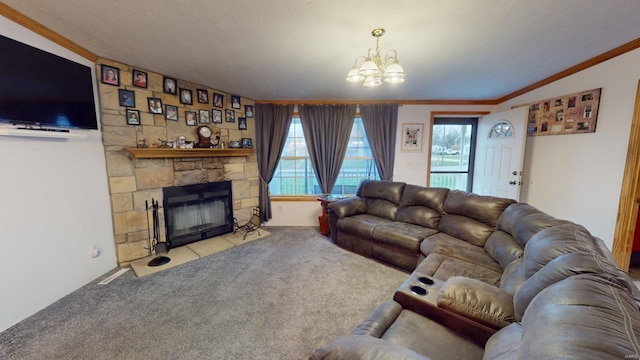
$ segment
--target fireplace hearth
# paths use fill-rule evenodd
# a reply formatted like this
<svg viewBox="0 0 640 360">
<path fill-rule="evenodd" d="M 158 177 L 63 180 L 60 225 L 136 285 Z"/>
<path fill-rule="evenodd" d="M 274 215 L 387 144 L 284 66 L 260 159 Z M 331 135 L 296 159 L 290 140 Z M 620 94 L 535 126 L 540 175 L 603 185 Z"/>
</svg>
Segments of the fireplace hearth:
<svg viewBox="0 0 640 360">
<path fill-rule="evenodd" d="M 163 202 L 167 244 L 169 248 L 173 248 L 233 231 L 233 206 L 231 181 L 223 181 L 201 184 L 163 188 Z"/>
</svg>

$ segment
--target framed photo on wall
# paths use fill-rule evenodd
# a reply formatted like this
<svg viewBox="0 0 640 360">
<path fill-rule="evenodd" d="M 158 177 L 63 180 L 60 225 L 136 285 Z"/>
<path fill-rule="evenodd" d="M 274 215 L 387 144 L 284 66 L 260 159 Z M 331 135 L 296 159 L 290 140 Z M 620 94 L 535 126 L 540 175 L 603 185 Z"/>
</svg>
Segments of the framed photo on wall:
<svg viewBox="0 0 640 360">
<path fill-rule="evenodd" d="M 120 84 L 120 70 L 119 68 L 106 65 L 102 64 L 101 67 L 101 83 L 117 86 L 121 85 Z"/>
<path fill-rule="evenodd" d="M 145 72 L 139 70 L 133 69 L 132 74 L 132 85 L 137 87 L 146 88 L 147 88 L 147 80 L 148 74 Z"/>
<path fill-rule="evenodd" d="M 139 110 L 130 109 L 126 109 L 126 120 L 128 125 L 140 125 L 140 115 Z"/>
<path fill-rule="evenodd" d="M 163 113 L 162 106 L 162 100 L 159 98 L 154 98 L 150 97 L 148 98 L 148 102 L 149 112 L 150 112 L 154 114 L 161 114 Z"/>
<path fill-rule="evenodd" d="M 226 109 L 228 110 L 225 110 L 225 122 L 231 122 L 231 123 L 235 122 L 235 111 L 230 109 Z"/>
<path fill-rule="evenodd" d="M 120 89 L 118 89 L 119 97 L 119 102 L 120 106 L 129 107 L 135 107 L 135 92 L 130 90 Z"/>
<path fill-rule="evenodd" d="M 165 116 L 166 120 L 178 121 L 178 107 L 173 105 L 166 105 L 165 108 Z"/>
<path fill-rule="evenodd" d="M 192 90 L 188 89 L 181 88 L 180 91 L 180 103 L 185 104 L 192 105 L 193 103 L 192 94 Z"/>
<path fill-rule="evenodd" d="M 218 93 L 214 93 L 213 98 L 213 104 L 215 107 L 222 108 L 224 107 L 224 95 Z"/>
<path fill-rule="evenodd" d="M 244 117 L 239 117 L 238 120 L 238 129 L 241 130 L 247 130 L 247 119 Z"/>
<path fill-rule="evenodd" d="M 221 110 L 213 109 L 212 111 L 213 123 L 222 123 L 222 112 Z"/>
<path fill-rule="evenodd" d="M 207 110 L 199 110 L 200 119 L 200 123 L 209 124 L 210 122 L 210 112 Z"/>
<path fill-rule="evenodd" d="M 177 94 L 177 80 L 169 77 L 164 76 L 163 79 L 163 92 L 175 95 Z"/>
<path fill-rule="evenodd" d="M 195 126 L 196 124 L 196 119 L 197 115 L 195 111 L 185 111 L 185 117 L 186 125 L 191 126 Z"/>
<path fill-rule="evenodd" d="M 422 151 L 423 147 L 423 143 L 424 125 L 417 123 L 402 123 L 401 140 L 401 151 Z"/>
<path fill-rule="evenodd" d="M 245 105 L 245 116 L 248 118 L 252 118 L 254 117 L 254 113 L 253 106 L 251 105 Z"/>
<path fill-rule="evenodd" d="M 235 109 L 239 109 L 241 108 L 241 104 L 240 97 L 238 96 L 233 95 L 231 96 L 232 108 Z"/>
<path fill-rule="evenodd" d="M 203 103 L 208 104 L 209 102 L 208 98 L 208 94 L 207 90 L 203 89 L 197 89 L 198 103 Z"/>
</svg>

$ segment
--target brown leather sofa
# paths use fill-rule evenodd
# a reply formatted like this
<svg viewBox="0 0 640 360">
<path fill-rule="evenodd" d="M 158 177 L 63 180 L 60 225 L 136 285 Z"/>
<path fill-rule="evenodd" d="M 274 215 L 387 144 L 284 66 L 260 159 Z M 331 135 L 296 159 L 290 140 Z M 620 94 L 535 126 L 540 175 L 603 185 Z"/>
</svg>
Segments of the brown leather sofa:
<svg viewBox="0 0 640 360">
<path fill-rule="evenodd" d="M 585 228 L 565 220 L 556 219 L 528 205 L 501 201 L 464 193 L 448 192 L 440 189 L 425 191 L 406 184 L 413 194 L 444 194 L 441 209 L 436 204 L 429 209 L 440 212 L 440 222 L 429 230 L 439 229 L 418 242 L 416 253 L 419 264 L 390 300 L 380 305 L 350 335 L 342 337 L 314 352 L 310 359 L 556 359 L 601 359 L 640 358 L 640 292 L 624 272 L 620 270 L 603 242 L 590 234 Z M 332 229 L 335 240 L 346 234 L 346 243 L 355 250 L 369 249 L 369 256 L 387 261 L 394 256 L 377 257 L 374 250 L 381 237 L 357 238 L 348 220 L 340 229 L 340 223 L 345 217 L 356 216 L 360 222 L 376 223 L 365 210 L 354 211 L 350 204 L 344 209 L 336 203 Z M 466 217 L 489 226 L 495 218 L 490 234 L 477 237 L 485 240 L 468 246 L 468 233 L 481 234 L 464 230 L 456 232 L 452 224 L 459 221 L 467 229 L 479 229 L 460 217 Z M 378 222 L 370 232 L 375 234 L 377 226 L 400 226 L 397 215 L 394 220 Z M 377 182 L 374 187 L 377 200 L 381 199 L 384 182 Z M 409 200 L 396 202 L 397 213 L 408 206 Z M 368 198 L 369 193 L 361 186 L 356 199 Z M 448 215 L 457 216 L 446 226 L 439 225 Z M 486 255 L 500 267 L 485 264 Z M 389 183 L 396 193 L 403 184 Z M 472 206 L 462 206 L 462 199 L 471 199 Z M 439 217 L 430 211 L 422 211 L 433 219 Z M 452 193 L 455 201 L 447 205 L 447 197 Z M 364 239 L 368 246 L 353 246 Z M 472 250 L 485 252 L 479 258 Z M 372 201 L 379 208 L 381 201 Z M 479 211 L 484 207 L 494 211 Z"/>
</svg>

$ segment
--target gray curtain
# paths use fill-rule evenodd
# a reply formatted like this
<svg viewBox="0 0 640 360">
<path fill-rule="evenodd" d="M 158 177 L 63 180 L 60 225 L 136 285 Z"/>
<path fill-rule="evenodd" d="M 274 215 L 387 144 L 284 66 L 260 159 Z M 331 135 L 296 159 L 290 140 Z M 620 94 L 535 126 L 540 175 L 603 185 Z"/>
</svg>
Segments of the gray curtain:
<svg viewBox="0 0 640 360">
<path fill-rule="evenodd" d="M 310 158 L 318 181 L 323 194 L 330 194 L 337 180 L 345 155 L 356 111 L 356 105 L 299 105 L 298 110 Z"/>
<path fill-rule="evenodd" d="M 260 104 L 256 104 L 255 109 L 256 123 L 255 121 L 256 133 L 256 141 L 257 161 L 261 179 L 259 187 L 259 205 L 262 211 L 262 216 L 264 221 L 271 219 L 272 217 L 271 203 L 269 197 L 269 190 L 268 186 L 273 177 L 283 151 L 293 114 L 294 106 L 290 105 Z"/>
<path fill-rule="evenodd" d="M 373 104 L 371 105 L 360 105 L 360 114 L 362 118 L 366 135 L 370 145 L 379 175 L 382 180 L 392 180 L 393 177 L 397 128 L 398 104 Z"/>
</svg>

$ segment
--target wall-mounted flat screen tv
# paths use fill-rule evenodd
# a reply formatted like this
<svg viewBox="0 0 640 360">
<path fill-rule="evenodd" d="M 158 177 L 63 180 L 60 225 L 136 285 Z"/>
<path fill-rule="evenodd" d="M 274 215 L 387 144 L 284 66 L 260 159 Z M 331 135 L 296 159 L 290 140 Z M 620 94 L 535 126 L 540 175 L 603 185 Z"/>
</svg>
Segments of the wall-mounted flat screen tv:
<svg viewBox="0 0 640 360">
<path fill-rule="evenodd" d="M 98 129 L 92 79 L 91 68 L 0 35 L 0 122 L 60 128 Z"/>
</svg>

